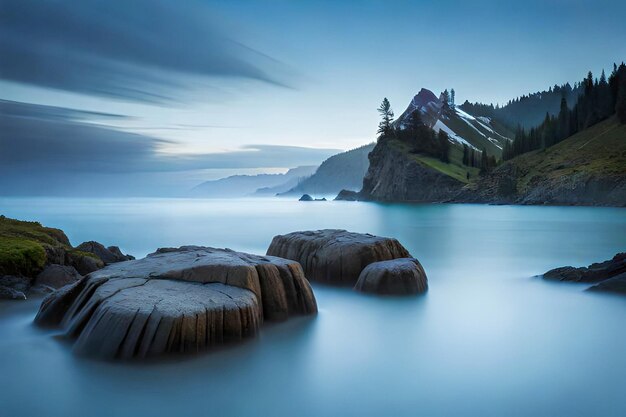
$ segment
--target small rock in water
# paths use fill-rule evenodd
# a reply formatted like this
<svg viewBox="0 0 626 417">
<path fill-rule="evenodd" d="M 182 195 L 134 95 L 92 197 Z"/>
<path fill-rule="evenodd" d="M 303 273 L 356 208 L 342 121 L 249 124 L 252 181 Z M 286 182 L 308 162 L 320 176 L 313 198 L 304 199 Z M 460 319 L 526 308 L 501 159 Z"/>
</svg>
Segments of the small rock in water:
<svg viewBox="0 0 626 417">
<path fill-rule="evenodd" d="M 313 201 L 314 199 L 308 194 L 303 194 L 299 200 L 300 201 Z"/>
<path fill-rule="evenodd" d="M 587 267 L 581 267 L 577 268 L 570 266 L 556 268 L 549 271 L 544 274 L 542 278 L 562 281 L 585 282 L 599 282 L 626 272 L 626 252 L 616 254 L 612 259 L 599 263 L 592 264 Z"/>
<path fill-rule="evenodd" d="M 423 268 L 417 259 L 413 258 L 400 258 L 391 260 L 371 263 L 362 271 L 354 288 L 356 290 L 362 292 L 387 295 L 405 295 L 422 293 L 426 291 L 428 287 L 426 275 Z"/>
</svg>

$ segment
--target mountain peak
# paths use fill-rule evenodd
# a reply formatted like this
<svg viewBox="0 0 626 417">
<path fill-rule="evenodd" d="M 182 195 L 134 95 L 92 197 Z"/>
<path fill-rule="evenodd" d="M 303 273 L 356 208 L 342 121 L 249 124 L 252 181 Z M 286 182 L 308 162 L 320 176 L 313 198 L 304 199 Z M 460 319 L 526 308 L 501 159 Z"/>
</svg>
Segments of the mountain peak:
<svg viewBox="0 0 626 417">
<path fill-rule="evenodd" d="M 419 109 L 423 112 L 430 107 L 434 105 L 438 107 L 440 105 L 440 101 L 437 97 L 432 91 L 425 88 L 421 88 L 421 90 L 415 95 L 410 104 L 413 110 Z"/>
</svg>

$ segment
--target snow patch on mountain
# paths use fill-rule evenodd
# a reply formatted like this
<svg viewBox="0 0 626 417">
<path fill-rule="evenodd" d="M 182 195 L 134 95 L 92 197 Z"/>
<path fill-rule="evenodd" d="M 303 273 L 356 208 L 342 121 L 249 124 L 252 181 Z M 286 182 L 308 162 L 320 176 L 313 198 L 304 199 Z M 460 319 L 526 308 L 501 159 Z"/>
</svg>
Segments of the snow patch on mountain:
<svg viewBox="0 0 626 417">
<path fill-rule="evenodd" d="M 490 118 L 480 116 L 476 117 L 455 106 L 450 106 L 445 103 L 430 90 L 423 88 L 413 98 L 406 109 L 395 122 L 395 126 L 400 129 L 407 129 L 409 118 L 415 111 L 419 111 L 423 123 L 438 132 L 442 130 L 448 134 L 452 143 L 457 143 L 461 145 L 467 145 L 475 149 L 481 150 L 486 147 L 490 153 L 499 154 L 503 148 L 505 141 L 510 141 L 511 139 L 500 133 Z"/>
<path fill-rule="evenodd" d="M 458 135 L 447 126 L 440 120 L 437 121 L 433 127 L 432 127 L 434 131 L 438 133 L 441 129 L 442 130 L 447 133 L 451 142 L 456 142 L 467 145 L 470 147 L 479 150 L 467 141 L 462 137 Z"/>
</svg>

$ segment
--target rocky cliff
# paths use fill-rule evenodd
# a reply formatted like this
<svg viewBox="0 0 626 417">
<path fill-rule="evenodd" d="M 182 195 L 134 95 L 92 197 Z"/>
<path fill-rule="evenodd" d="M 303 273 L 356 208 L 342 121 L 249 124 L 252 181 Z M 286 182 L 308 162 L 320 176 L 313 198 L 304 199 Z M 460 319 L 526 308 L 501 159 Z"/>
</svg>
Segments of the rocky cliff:
<svg viewBox="0 0 626 417">
<path fill-rule="evenodd" d="M 459 192 L 464 183 L 430 167 L 404 147 L 401 143 L 395 140 L 380 141 L 369 156 L 370 164 L 368 171 L 363 181 L 363 186 L 360 192 L 354 193 L 342 191 L 336 199 L 342 200 L 406 201 L 417 202 L 440 202 L 449 200 Z"/>
<path fill-rule="evenodd" d="M 396 140 L 380 141 L 370 155 L 370 166 L 359 193 L 344 191 L 337 196 L 338 200 L 357 200 L 476 203 L 500 204 L 626 206 L 626 125 L 621 125 L 613 118 L 597 124 L 549 148 L 526 153 L 504 163 L 488 174 L 478 176 L 477 170 L 471 173 L 470 183 L 463 183 L 465 172 L 470 173 L 472 168 L 460 166 L 458 162 L 447 164 L 429 162 L 426 157 L 412 153 L 403 143 Z"/>
</svg>

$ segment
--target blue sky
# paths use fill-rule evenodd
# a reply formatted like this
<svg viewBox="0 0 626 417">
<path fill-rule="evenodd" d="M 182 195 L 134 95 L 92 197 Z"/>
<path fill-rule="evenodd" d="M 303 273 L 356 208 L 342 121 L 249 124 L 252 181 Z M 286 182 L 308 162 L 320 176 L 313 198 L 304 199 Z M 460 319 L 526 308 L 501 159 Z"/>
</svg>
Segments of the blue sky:
<svg viewBox="0 0 626 417">
<path fill-rule="evenodd" d="M 81 121 L 122 133 L 137 134 L 150 145 L 137 158 L 153 152 L 160 164 L 138 159 L 134 164 L 144 177 L 149 172 L 174 172 L 188 183 L 236 172 L 280 171 L 295 165 L 317 162 L 338 149 L 348 149 L 374 141 L 378 117 L 375 108 L 386 95 L 399 115 L 421 86 L 438 93 L 445 88 L 455 88 L 458 101 L 499 102 L 558 83 L 579 81 L 589 69 L 596 72 L 626 58 L 625 2 L 617 1 L 401 1 L 250 1 L 236 0 L 210 1 L 37 1 L 1 0 L 0 19 L 0 99 L 121 115 L 117 118 L 81 117 Z M 6 150 L 17 149 L 4 134 L 0 144 Z M 114 166 L 118 153 L 101 155 L 113 159 L 106 167 Z M 110 139 L 123 148 L 123 140 Z M 180 160 L 194 160 L 187 166 Z"/>
</svg>

